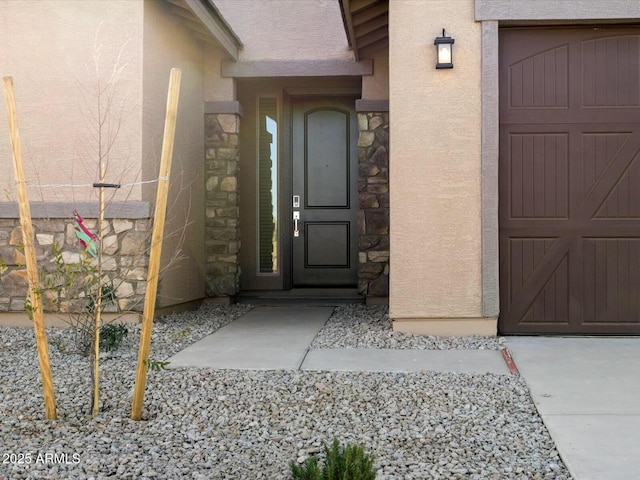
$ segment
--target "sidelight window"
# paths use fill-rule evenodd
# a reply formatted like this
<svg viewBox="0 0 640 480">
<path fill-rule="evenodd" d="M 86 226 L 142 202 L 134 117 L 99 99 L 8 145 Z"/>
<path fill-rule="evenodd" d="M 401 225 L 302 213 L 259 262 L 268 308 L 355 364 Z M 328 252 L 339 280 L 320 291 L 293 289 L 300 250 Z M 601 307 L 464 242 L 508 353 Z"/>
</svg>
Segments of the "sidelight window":
<svg viewBox="0 0 640 480">
<path fill-rule="evenodd" d="M 258 219 L 257 226 L 259 270 L 258 274 L 277 274 L 279 269 L 278 248 L 278 168 L 279 164 L 278 143 L 278 98 L 274 96 L 259 96 L 258 101 L 258 136 L 257 140 L 258 150 L 257 180 L 258 196 Z"/>
</svg>

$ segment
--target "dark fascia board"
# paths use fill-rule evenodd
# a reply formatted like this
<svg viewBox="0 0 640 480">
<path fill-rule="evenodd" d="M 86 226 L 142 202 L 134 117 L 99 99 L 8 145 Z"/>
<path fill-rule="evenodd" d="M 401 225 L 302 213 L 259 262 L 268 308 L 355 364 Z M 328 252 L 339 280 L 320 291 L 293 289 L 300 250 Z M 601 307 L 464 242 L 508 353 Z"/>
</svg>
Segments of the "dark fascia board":
<svg viewBox="0 0 640 480">
<path fill-rule="evenodd" d="M 352 18 L 350 11 L 350 0 L 339 0 L 342 18 L 349 46 L 350 46 L 353 52 L 356 61 L 360 60 L 358 52 L 355 33 Z"/>
<path fill-rule="evenodd" d="M 211 1 L 207 0 L 184 0 L 185 3 L 198 18 L 203 25 L 210 31 L 212 35 L 219 43 L 225 52 L 234 60 L 238 60 L 239 56 L 239 51 L 243 46 L 241 40 L 225 20 L 223 16 Z"/>
<path fill-rule="evenodd" d="M 97 218 L 99 214 L 99 202 L 33 202 L 30 203 L 31 217 L 34 219 L 69 219 L 73 218 L 73 210 L 77 209 L 80 214 L 86 218 Z M 143 201 L 121 201 L 117 202 L 112 202 L 106 206 L 105 213 L 105 218 L 138 219 L 143 219 L 150 218 L 151 214 L 151 208 L 149 202 Z M 13 219 L 20 218 L 19 210 L 19 206 L 17 202 L 0 202 L 0 219 Z"/>
<path fill-rule="evenodd" d="M 227 61 L 222 63 L 222 76 L 229 78 L 274 77 L 343 76 L 373 76 L 373 61 L 369 59 L 356 62 L 349 59 L 333 59 L 331 60 L 266 61 L 231 62 Z"/>
</svg>

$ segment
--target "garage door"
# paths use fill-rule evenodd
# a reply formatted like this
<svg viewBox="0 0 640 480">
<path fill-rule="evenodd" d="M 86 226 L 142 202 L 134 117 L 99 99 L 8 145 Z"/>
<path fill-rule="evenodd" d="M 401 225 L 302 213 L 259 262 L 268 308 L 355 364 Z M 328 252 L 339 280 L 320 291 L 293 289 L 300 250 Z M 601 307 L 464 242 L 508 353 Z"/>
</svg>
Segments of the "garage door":
<svg viewBox="0 0 640 480">
<path fill-rule="evenodd" d="M 509 333 L 640 334 L 640 28 L 504 28 L 500 33 L 500 287 L 501 298 L 500 331 Z"/>
</svg>

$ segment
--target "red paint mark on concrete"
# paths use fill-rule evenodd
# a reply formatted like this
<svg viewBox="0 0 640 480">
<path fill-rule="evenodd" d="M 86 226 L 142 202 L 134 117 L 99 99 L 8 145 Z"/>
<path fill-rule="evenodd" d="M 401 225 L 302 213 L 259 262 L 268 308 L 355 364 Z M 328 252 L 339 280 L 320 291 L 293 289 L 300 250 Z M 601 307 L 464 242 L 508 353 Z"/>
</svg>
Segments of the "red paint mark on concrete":
<svg viewBox="0 0 640 480">
<path fill-rule="evenodd" d="M 519 376 L 520 374 L 512 357 L 509 351 L 506 347 L 502 347 L 501 350 L 502 355 L 512 375 L 514 375 Z"/>
</svg>

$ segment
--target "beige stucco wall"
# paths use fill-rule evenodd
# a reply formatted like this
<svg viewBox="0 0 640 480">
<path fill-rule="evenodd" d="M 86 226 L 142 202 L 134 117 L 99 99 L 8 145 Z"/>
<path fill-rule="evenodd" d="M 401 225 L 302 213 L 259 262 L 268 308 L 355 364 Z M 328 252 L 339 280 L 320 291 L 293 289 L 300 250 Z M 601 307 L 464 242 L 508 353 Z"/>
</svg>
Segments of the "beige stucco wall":
<svg viewBox="0 0 640 480">
<path fill-rule="evenodd" d="M 352 59 L 353 55 L 349 48 L 342 21 L 339 2 L 331 0 L 272 0 L 266 1 L 244 0 L 215 0 L 215 5 L 245 45 L 240 54 L 240 61 L 271 60 L 344 59 Z"/>
<path fill-rule="evenodd" d="M 158 0 L 145 1 L 144 29 L 144 60 L 143 69 L 144 89 L 142 131 L 143 179 L 157 178 L 162 146 L 168 85 L 171 67 L 182 69 L 182 75 L 167 215 L 163 248 L 163 264 L 164 266 L 183 240 L 181 247 L 182 259 L 170 270 L 161 275 L 159 293 L 160 307 L 190 301 L 204 297 L 204 161 L 204 72 L 202 47 L 195 39 L 192 33 L 184 28 L 176 19 L 168 14 L 168 5 Z M 157 184 L 148 184 L 143 190 L 144 200 L 153 200 Z"/>
<path fill-rule="evenodd" d="M 27 178 L 30 183 L 50 184 L 91 183 L 97 179 L 96 140 L 96 90 L 99 82 L 105 88 L 115 68 L 122 68 L 114 89 L 112 126 L 118 121 L 117 112 L 122 106 L 125 113 L 109 156 L 109 182 L 132 182 L 140 172 L 141 140 L 140 120 L 141 116 L 142 84 L 139 69 L 142 52 L 142 22 L 143 8 L 141 0 L 94 0 L 72 1 L 48 0 L 14 0 L 2 2 L 0 18 L 0 75 L 14 78 L 17 109 Z M 10 144 L 4 102 L 0 112 L 0 168 L 8 174 L 0 176 L 0 193 L 2 201 L 15 201 Z M 31 200 L 72 201 L 96 200 L 95 188 L 70 188 L 30 189 Z M 115 200 L 127 198 L 135 200 L 140 198 L 140 187 L 134 187 L 116 192 Z"/>
<path fill-rule="evenodd" d="M 205 102 L 231 101 L 236 99 L 236 88 L 234 78 L 222 78 L 221 67 L 221 62 L 228 59 L 221 47 L 211 44 L 203 44 L 204 72 L 205 76 L 204 97 Z"/>
<path fill-rule="evenodd" d="M 391 255 L 390 316 L 406 329 L 419 322 L 423 331 L 451 332 L 460 333 L 458 328 L 440 328 L 457 318 L 465 324 L 465 333 L 487 333 L 487 323 L 473 320 L 482 317 L 481 271 L 481 27 L 474 20 L 474 0 L 441 1 L 437 0 L 390 0 L 390 161 Z M 455 38 L 454 70 L 436 70 L 434 38 L 440 35 L 443 27 Z M 495 332 L 495 322 L 491 322 L 488 330 Z"/>
<path fill-rule="evenodd" d="M 389 98 L 389 52 L 387 48 L 376 53 L 373 57 L 373 76 L 362 76 L 362 99 L 369 100 L 385 100 Z"/>
</svg>

